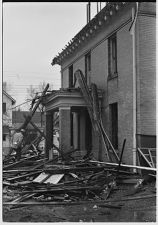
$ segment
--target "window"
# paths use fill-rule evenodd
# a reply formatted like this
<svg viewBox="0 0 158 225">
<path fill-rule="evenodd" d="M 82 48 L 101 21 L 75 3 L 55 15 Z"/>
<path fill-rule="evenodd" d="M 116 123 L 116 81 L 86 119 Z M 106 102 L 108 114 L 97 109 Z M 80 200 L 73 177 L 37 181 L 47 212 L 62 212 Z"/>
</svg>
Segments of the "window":
<svg viewBox="0 0 158 225">
<path fill-rule="evenodd" d="M 69 88 L 72 88 L 73 86 L 73 66 L 72 64 L 69 68 Z"/>
<path fill-rule="evenodd" d="M 3 141 L 7 141 L 6 140 L 7 135 L 5 134 L 3 134 Z"/>
<path fill-rule="evenodd" d="M 91 65 L 91 54 L 89 51 L 89 53 L 85 55 L 85 76 L 86 82 L 90 83 L 90 79 Z"/>
<path fill-rule="evenodd" d="M 109 77 L 112 77 L 117 75 L 117 41 L 116 34 L 112 35 L 108 40 L 108 71 Z"/>
<path fill-rule="evenodd" d="M 3 114 L 6 113 L 6 103 L 3 103 Z"/>
</svg>

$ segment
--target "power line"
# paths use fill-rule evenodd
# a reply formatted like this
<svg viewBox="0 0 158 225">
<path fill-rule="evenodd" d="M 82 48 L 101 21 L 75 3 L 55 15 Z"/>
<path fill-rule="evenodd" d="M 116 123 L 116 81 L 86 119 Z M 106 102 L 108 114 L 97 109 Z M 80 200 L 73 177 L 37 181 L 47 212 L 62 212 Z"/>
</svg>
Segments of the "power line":
<svg viewBox="0 0 158 225">
<path fill-rule="evenodd" d="M 29 100 L 16 106 L 10 109 L 18 108 L 16 107 L 18 107 L 31 101 L 33 100 Z"/>
<path fill-rule="evenodd" d="M 61 75 L 56 73 L 58 72 L 52 72 L 48 73 L 42 72 L 35 72 L 31 71 L 27 72 L 23 71 L 12 71 L 14 72 L 10 71 L 5 71 L 5 70 L 1 72 L 6 73 L 12 74 L 10 75 L 13 76 L 19 76 L 21 72 L 22 73 L 28 74 L 32 75 L 33 74 L 38 74 L 47 75 L 45 74 L 50 75 L 58 75 L 56 76 Z"/>
</svg>

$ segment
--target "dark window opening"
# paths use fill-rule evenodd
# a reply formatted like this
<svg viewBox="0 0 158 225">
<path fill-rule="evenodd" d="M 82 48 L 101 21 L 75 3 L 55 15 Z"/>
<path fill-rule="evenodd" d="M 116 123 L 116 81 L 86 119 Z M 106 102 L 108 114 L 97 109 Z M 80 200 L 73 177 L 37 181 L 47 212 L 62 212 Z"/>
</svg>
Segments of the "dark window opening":
<svg viewBox="0 0 158 225">
<path fill-rule="evenodd" d="M 117 75 L 117 41 L 116 34 L 112 35 L 108 40 L 108 71 L 109 77 L 112 77 Z"/>
<path fill-rule="evenodd" d="M 72 88 L 73 86 L 73 66 L 72 64 L 69 68 L 69 88 Z"/>
<path fill-rule="evenodd" d="M 89 51 L 89 53 L 85 55 L 85 75 L 86 83 L 88 81 L 90 77 L 88 76 L 90 76 L 91 68 L 91 54 Z"/>
<path fill-rule="evenodd" d="M 114 104 L 110 104 L 110 112 L 111 128 L 111 137 L 112 143 L 115 149 L 118 149 L 118 104 L 116 103 L 112 103 Z"/>
<path fill-rule="evenodd" d="M 3 141 L 6 141 L 7 135 L 8 134 L 3 134 Z"/>
<path fill-rule="evenodd" d="M 3 103 L 3 114 L 6 113 L 6 103 Z"/>
</svg>

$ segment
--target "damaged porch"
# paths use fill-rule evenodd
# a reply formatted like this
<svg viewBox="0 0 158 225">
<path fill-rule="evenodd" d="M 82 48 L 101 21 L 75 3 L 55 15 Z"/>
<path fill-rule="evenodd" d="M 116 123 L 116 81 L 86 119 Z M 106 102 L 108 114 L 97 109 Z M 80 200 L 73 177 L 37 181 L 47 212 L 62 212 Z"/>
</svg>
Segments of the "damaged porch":
<svg viewBox="0 0 158 225">
<path fill-rule="evenodd" d="M 85 101 L 79 88 L 74 88 L 70 89 L 60 89 L 59 91 L 55 91 L 44 99 L 44 103 L 46 112 L 46 142 L 45 153 L 47 158 L 51 157 L 50 151 L 53 146 L 53 127 L 54 115 L 57 111 L 59 115 L 59 148 L 62 153 L 65 153 L 74 150 L 74 157 L 78 158 L 82 157 L 88 153 L 92 151 L 92 134 L 93 130 L 92 125 L 89 114 L 88 115 L 87 105 Z M 99 92 L 99 101 L 101 101 L 102 95 L 101 89 Z"/>
</svg>

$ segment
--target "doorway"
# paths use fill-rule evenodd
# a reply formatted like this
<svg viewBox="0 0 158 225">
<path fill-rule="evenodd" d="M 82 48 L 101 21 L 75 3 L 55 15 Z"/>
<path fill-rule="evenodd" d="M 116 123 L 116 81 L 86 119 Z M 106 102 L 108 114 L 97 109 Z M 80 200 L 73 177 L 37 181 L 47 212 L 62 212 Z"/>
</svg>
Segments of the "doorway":
<svg viewBox="0 0 158 225">
<path fill-rule="evenodd" d="M 91 152 L 92 148 L 92 125 L 90 117 L 87 110 L 85 112 L 85 147 L 87 151 L 87 155 L 88 154 Z"/>
<path fill-rule="evenodd" d="M 111 140 L 114 148 L 117 149 L 118 149 L 118 104 L 116 103 L 112 103 L 114 104 L 110 104 L 110 113 L 111 129 Z"/>
</svg>

